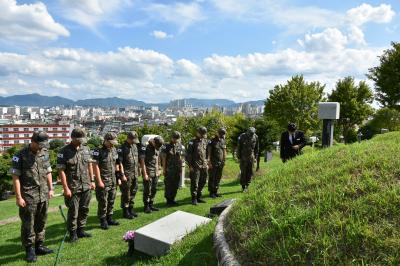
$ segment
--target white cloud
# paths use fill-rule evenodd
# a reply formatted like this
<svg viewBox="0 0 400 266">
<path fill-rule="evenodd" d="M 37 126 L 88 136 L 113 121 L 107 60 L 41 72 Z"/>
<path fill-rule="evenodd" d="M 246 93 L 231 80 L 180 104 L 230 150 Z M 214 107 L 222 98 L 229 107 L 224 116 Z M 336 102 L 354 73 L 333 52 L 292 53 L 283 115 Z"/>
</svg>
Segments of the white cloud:
<svg viewBox="0 0 400 266">
<path fill-rule="evenodd" d="M 61 82 L 57 80 L 47 80 L 46 79 L 45 84 L 51 88 L 60 89 L 69 89 L 70 87 L 69 85 Z"/>
<path fill-rule="evenodd" d="M 221 13 L 226 15 L 224 19 L 237 19 L 243 21 L 271 23 L 281 26 L 286 27 L 288 31 L 295 33 L 301 33 L 316 28 L 334 27 L 337 26 L 338 21 L 341 21 L 343 16 L 339 13 L 329 10 L 312 6 L 295 6 L 290 3 L 290 1 L 258 0 L 239 1 L 233 0 L 211 0 L 214 5 Z"/>
<path fill-rule="evenodd" d="M 355 8 L 353 8 L 347 11 L 347 19 L 349 23 L 357 26 L 362 25 L 368 22 L 383 23 L 390 23 L 395 15 L 395 12 L 393 11 L 391 6 L 386 4 L 382 4 L 376 7 L 370 5 L 365 3 Z"/>
<path fill-rule="evenodd" d="M 299 43 L 308 51 L 318 51 L 322 52 L 333 51 L 341 51 L 346 45 L 348 41 L 347 37 L 341 33 L 343 32 L 336 28 L 328 28 L 323 31 L 324 32 L 312 34 L 306 34 L 304 40 L 300 40 Z"/>
<path fill-rule="evenodd" d="M 54 21 L 53 17 L 48 12 L 46 5 L 41 2 L 30 4 L 24 4 L 18 5 L 15 0 L 0 0 L 0 39 L 13 42 L 39 42 L 56 40 L 61 36 L 68 37 L 70 34 L 66 28 L 60 24 Z"/>
<path fill-rule="evenodd" d="M 200 67 L 189 60 L 185 59 L 179 59 L 175 64 L 175 75 L 178 76 L 197 77 L 199 77 L 201 74 L 201 69 Z"/>
<path fill-rule="evenodd" d="M 352 25 L 349 29 L 348 39 L 350 43 L 353 43 L 359 45 L 367 45 L 365 38 L 364 31 L 363 33 L 362 29 L 356 26 Z"/>
<path fill-rule="evenodd" d="M 63 15 L 66 19 L 71 20 L 77 23 L 96 31 L 97 25 L 102 22 L 112 18 L 113 15 L 125 7 L 133 5 L 130 0 L 59 0 L 62 10 Z"/>
<path fill-rule="evenodd" d="M 161 39 L 172 38 L 172 35 L 170 35 L 165 32 L 158 30 L 154 30 L 156 31 L 153 31 L 150 35 L 157 39 Z"/>
<path fill-rule="evenodd" d="M 15 76 L 25 81 L 33 91 L 48 95 L 62 95 L 76 99 L 99 97 L 117 97 L 133 98 L 153 102 L 164 102 L 177 97 L 227 98 L 239 101 L 265 98 L 269 89 L 272 89 L 274 85 L 282 83 L 295 74 L 304 74 L 308 80 L 318 80 L 329 85 L 327 91 L 334 86 L 337 79 L 350 75 L 363 80 L 368 69 L 378 63 L 378 55 L 384 50 L 366 47 L 350 48 L 344 44 L 346 36 L 336 29 L 329 29 L 318 34 L 309 34 L 309 38 L 304 38 L 304 49 L 285 49 L 267 53 L 253 53 L 237 56 L 213 55 L 205 58 L 198 63 L 185 59 L 174 61 L 166 55 L 155 51 L 128 47 L 124 47 L 114 51 L 94 53 L 81 49 L 49 49 L 37 54 L 24 55 L 13 53 L 0 53 L 0 87 L 9 89 L 8 94 L 26 93 L 27 89 L 17 85 Z M 321 52 L 322 44 L 337 40 L 340 44 Z"/>
<path fill-rule="evenodd" d="M 28 83 L 24 80 L 18 78 L 16 81 L 17 84 L 21 86 L 28 86 Z"/>
<path fill-rule="evenodd" d="M 383 23 L 387 23 L 391 22 L 395 14 L 391 6 L 386 4 L 382 4 L 378 6 L 373 6 L 365 3 L 349 10 L 345 14 L 338 12 L 313 6 L 299 6 L 293 5 L 294 1 L 284 0 L 280 1 L 268 0 L 249 0 L 245 1 L 227 0 L 210 0 L 217 9 L 221 12 L 225 19 L 237 20 L 255 22 L 270 23 L 284 27 L 291 33 L 303 33 L 311 30 L 329 28 L 341 28 L 349 25 L 360 26 L 368 22 Z"/>
<path fill-rule="evenodd" d="M 205 19 L 201 6 L 196 2 L 185 3 L 181 2 L 176 2 L 172 4 L 167 4 L 153 3 L 149 5 L 145 8 L 148 14 L 152 19 L 166 22 L 174 24 L 178 26 L 180 32 L 182 32 L 195 23 L 201 21 Z"/>
</svg>

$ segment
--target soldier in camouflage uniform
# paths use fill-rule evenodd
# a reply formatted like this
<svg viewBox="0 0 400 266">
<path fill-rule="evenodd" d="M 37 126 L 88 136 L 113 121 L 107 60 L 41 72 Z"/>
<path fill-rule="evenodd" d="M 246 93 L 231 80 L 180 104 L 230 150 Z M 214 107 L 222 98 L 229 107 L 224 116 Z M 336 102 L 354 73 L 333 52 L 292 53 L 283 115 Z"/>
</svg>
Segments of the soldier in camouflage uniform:
<svg viewBox="0 0 400 266">
<path fill-rule="evenodd" d="M 89 210 L 89 206 L 91 198 L 91 190 L 95 187 L 93 178 L 93 174 L 91 162 L 91 154 L 89 149 L 86 145 L 86 135 L 83 129 L 78 127 L 73 129 L 71 136 L 71 142 L 60 150 L 57 156 L 57 168 L 63 186 L 64 192 L 65 205 L 68 207 L 67 225 L 70 235 L 70 241 L 74 242 L 78 240 L 78 238 L 91 237 L 91 234 L 85 232 L 84 229 L 87 219 Z"/>
<path fill-rule="evenodd" d="M 218 130 L 218 134 L 211 140 L 209 141 L 208 148 L 209 176 L 208 185 L 208 189 L 210 193 L 211 198 L 221 197 L 218 193 L 219 184 L 221 179 L 226 157 L 226 144 L 225 139 L 226 129 L 222 128 Z"/>
<path fill-rule="evenodd" d="M 139 142 L 137 133 L 134 131 L 128 133 L 126 141 L 122 144 L 118 150 L 118 154 L 121 171 L 121 174 L 125 176 L 125 181 L 122 182 L 121 187 L 121 206 L 123 210 L 123 217 L 127 219 L 132 219 L 138 216 L 133 210 L 135 196 L 138 190 L 138 180 L 137 178 L 139 173 L 138 150 L 138 146 Z"/>
<path fill-rule="evenodd" d="M 206 138 L 207 136 L 207 129 L 204 127 L 198 127 L 196 138 L 190 141 L 188 145 L 186 159 L 190 170 L 191 188 L 192 204 L 196 205 L 199 203 L 205 203 L 205 201 L 201 199 L 202 194 L 202 190 L 207 181 L 207 172 L 208 168 L 207 159 L 207 148 L 208 142 Z"/>
<path fill-rule="evenodd" d="M 118 143 L 116 133 L 110 132 L 105 135 L 103 145 L 101 148 L 93 151 L 93 168 L 97 183 L 96 188 L 96 196 L 98 203 L 98 216 L 100 220 L 100 225 L 103 230 L 106 230 L 111 226 L 120 224 L 112 219 L 114 202 L 116 197 L 116 189 L 117 185 L 116 172 L 120 170 L 117 163 L 118 157 L 117 151 L 115 147 Z"/>
<path fill-rule="evenodd" d="M 238 149 L 237 156 L 240 161 L 240 166 L 241 174 L 240 181 L 243 191 L 247 189 L 251 181 L 253 174 L 254 163 L 258 155 L 259 144 L 258 137 L 255 133 L 256 133 L 255 127 L 250 127 L 246 133 L 242 133 L 239 137 L 238 142 Z"/>
<path fill-rule="evenodd" d="M 167 205 L 171 206 L 178 205 L 175 199 L 179 186 L 179 182 L 181 177 L 182 171 L 182 160 L 183 148 L 180 142 L 181 136 L 180 132 L 174 131 L 170 143 L 164 145 L 161 151 L 162 162 L 165 187 L 165 197 L 167 201 Z"/>
<path fill-rule="evenodd" d="M 140 155 L 140 164 L 143 177 L 143 182 L 144 190 L 143 194 L 144 210 L 145 213 L 150 213 L 153 211 L 158 211 L 159 209 L 153 206 L 154 200 L 157 190 L 157 186 L 159 175 L 159 157 L 160 149 L 164 142 L 162 138 L 158 136 L 150 140 L 147 146 L 142 147 Z"/>
<path fill-rule="evenodd" d="M 48 200 L 54 196 L 52 181 L 51 168 L 48 150 L 48 135 L 42 131 L 37 131 L 32 134 L 31 142 L 28 146 L 23 148 L 14 155 L 12 161 L 12 167 L 10 171 L 13 179 L 13 183 L 16 196 L 16 202 L 19 208 L 19 215 L 22 221 L 21 228 L 21 241 L 26 250 L 26 258 L 27 262 L 36 262 L 36 255 L 44 255 L 54 252 L 43 245 L 45 237 L 45 227 L 47 219 L 48 205 Z"/>
</svg>

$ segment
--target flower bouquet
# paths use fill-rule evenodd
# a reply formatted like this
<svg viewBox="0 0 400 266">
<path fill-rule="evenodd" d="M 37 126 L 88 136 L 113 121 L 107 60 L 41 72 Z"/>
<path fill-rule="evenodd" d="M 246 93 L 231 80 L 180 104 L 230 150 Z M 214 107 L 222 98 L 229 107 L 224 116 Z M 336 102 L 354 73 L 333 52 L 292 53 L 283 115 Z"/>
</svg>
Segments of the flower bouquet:
<svg viewBox="0 0 400 266">
<path fill-rule="evenodd" d="M 128 251 L 127 255 L 129 256 L 133 256 L 134 250 L 134 244 L 135 232 L 133 231 L 127 231 L 123 237 L 123 240 L 126 242 L 128 242 Z"/>
</svg>

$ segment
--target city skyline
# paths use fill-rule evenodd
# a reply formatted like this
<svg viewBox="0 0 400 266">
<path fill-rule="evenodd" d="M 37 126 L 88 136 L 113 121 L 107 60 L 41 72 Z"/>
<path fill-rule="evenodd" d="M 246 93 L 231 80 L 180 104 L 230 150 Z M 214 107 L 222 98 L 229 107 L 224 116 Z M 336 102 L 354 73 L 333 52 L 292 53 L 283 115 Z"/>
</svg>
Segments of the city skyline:
<svg viewBox="0 0 400 266">
<path fill-rule="evenodd" d="M 378 55 L 400 37 L 398 29 L 400 20 L 397 15 L 400 5 L 397 1 L 351 1 L 331 3 L 316 0 L 288 1 L 242 1 L 224 0 L 164 1 L 98 0 L 76 1 L 26 1 L 0 0 L 0 96 L 5 96 L 35 93 L 52 96 L 61 96 L 75 100 L 91 98 L 117 97 L 157 103 L 184 98 L 209 98 L 228 99 L 238 102 L 265 99 L 269 90 L 277 84 L 282 84 L 293 75 L 304 74 L 306 79 L 312 81 L 317 80 L 327 84 L 326 92 L 330 91 L 338 79 L 350 75 L 359 80 L 364 79 L 368 69 L 378 63 Z"/>
</svg>

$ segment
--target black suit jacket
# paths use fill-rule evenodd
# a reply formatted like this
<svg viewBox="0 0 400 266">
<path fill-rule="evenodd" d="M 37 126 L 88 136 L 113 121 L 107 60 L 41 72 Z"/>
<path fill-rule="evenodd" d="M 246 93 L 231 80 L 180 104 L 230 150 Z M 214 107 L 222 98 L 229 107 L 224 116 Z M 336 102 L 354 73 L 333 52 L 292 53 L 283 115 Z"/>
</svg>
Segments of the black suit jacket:
<svg viewBox="0 0 400 266">
<path fill-rule="evenodd" d="M 290 142 L 289 137 L 289 132 L 287 131 L 282 133 L 280 143 L 280 156 L 281 158 L 284 162 L 288 160 L 293 158 L 301 153 L 302 148 L 306 145 L 306 140 L 303 132 L 301 131 L 296 131 L 294 134 L 294 138 L 293 143 Z M 299 149 L 297 150 L 293 149 L 293 145 L 294 147 L 295 145 L 299 145 Z"/>
</svg>

